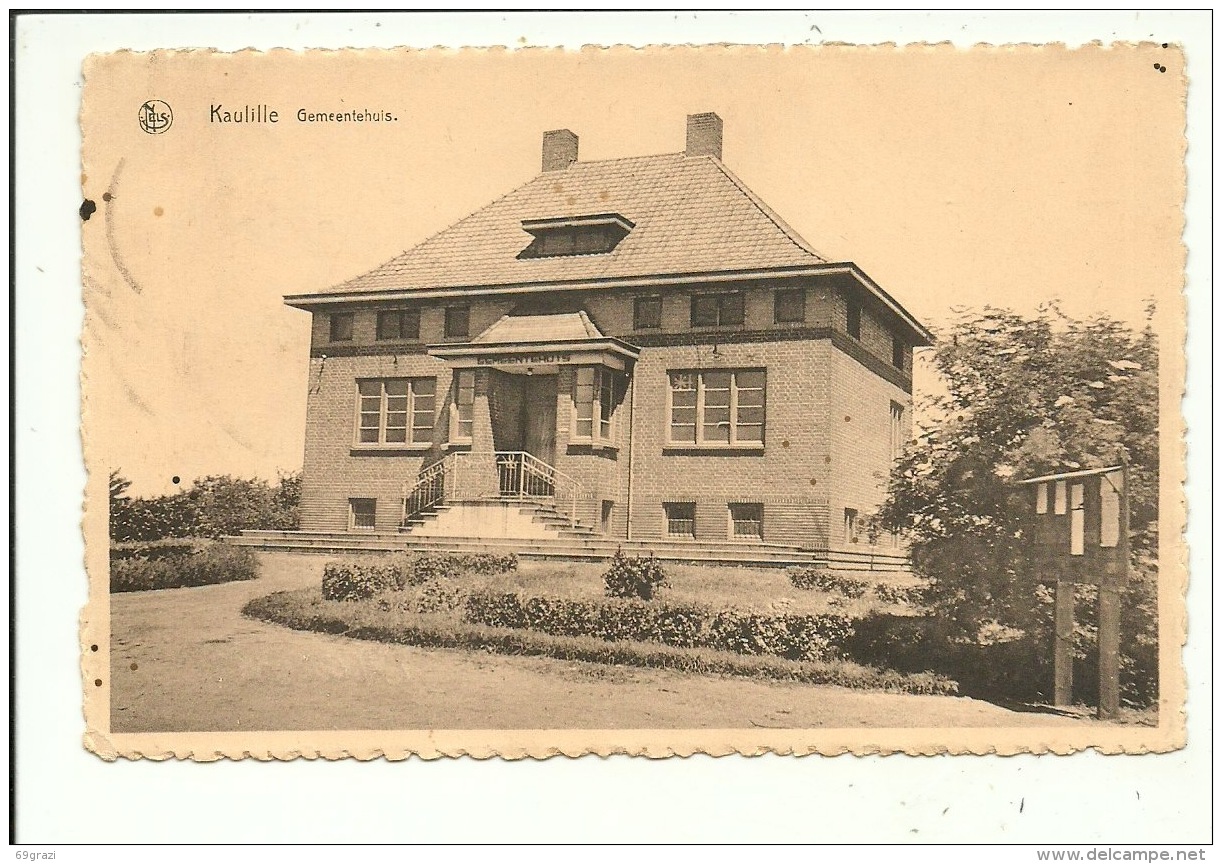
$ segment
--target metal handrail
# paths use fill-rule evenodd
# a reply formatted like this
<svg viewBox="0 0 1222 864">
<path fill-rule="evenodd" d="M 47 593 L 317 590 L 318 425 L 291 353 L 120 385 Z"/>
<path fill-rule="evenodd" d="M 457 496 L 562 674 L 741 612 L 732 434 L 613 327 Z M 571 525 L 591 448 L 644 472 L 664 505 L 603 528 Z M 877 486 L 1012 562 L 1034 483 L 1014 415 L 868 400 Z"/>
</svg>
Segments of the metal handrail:
<svg viewBox="0 0 1222 864">
<path fill-rule="evenodd" d="M 577 525 L 577 500 L 590 497 L 574 478 L 526 451 L 456 451 L 425 469 L 410 487 L 405 482 L 403 492 L 403 523 L 422 512 L 449 500 L 478 499 L 493 491 L 488 485 L 472 478 L 488 477 L 487 473 L 481 474 L 480 462 L 486 460 L 486 467 L 494 466 L 497 476 L 496 494 L 501 497 L 534 498 L 551 498 L 559 508 L 562 501 L 568 504 L 570 525 Z"/>
<path fill-rule="evenodd" d="M 452 457 L 456 454 L 450 454 L 424 470 L 410 489 L 404 483 L 402 521 L 403 525 L 411 518 L 426 510 L 443 502 L 446 498 L 446 482 L 450 472 Z"/>
</svg>

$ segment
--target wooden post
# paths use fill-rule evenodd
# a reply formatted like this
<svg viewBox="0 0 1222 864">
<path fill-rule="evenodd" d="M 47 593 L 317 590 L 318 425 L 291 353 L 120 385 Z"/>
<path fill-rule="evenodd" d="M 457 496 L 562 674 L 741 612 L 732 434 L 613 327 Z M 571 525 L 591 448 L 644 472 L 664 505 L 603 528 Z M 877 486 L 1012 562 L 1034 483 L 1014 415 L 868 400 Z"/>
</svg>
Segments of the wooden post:
<svg viewBox="0 0 1222 864">
<path fill-rule="evenodd" d="M 1074 583 L 1058 580 L 1056 584 L 1054 628 L 1054 705 L 1061 706 L 1068 705 L 1072 703 L 1074 608 Z"/>
<path fill-rule="evenodd" d="M 1120 592 L 1115 586 L 1104 584 L 1099 586 L 1098 601 L 1099 695 L 1098 719 L 1115 719 L 1119 713 L 1119 638 L 1121 597 Z"/>
</svg>

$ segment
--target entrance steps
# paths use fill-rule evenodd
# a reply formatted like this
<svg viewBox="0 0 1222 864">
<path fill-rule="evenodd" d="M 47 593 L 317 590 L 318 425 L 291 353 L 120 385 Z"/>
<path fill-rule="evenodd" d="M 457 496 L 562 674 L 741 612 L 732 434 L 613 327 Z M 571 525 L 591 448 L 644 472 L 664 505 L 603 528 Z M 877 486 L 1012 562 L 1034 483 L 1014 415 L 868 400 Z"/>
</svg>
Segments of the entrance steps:
<svg viewBox="0 0 1222 864">
<path fill-rule="evenodd" d="M 833 569 L 874 570 L 881 572 L 907 571 L 907 567 L 888 561 L 851 563 L 835 560 L 836 554 L 820 550 L 808 550 L 774 544 L 726 541 L 716 542 L 669 540 L 623 540 L 600 535 L 568 536 L 557 534 L 547 538 L 504 538 L 424 536 L 407 532 L 373 533 L 279 531 L 245 531 L 240 537 L 226 538 L 232 544 L 256 549 L 329 554 L 398 551 L 515 554 L 524 559 L 604 561 L 612 557 L 619 548 L 627 555 L 654 556 L 662 560 L 679 563 L 780 567 L 795 565 L 824 565 Z"/>
<path fill-rule="evenodd" d="M 627 540 L 604 535 L 556 510 L 549 499 L 488 499 L 439 505 L 412 517 L 400 530 L 392 532 L 330 532 L 249 530 L 226 540 L 234 545 L 267 550 L 325 553 L 399 551 L 517 554 L 520 558 L 601 561 L 611 558 L 619 550 L 634 556 L 651 556 L 676 563 L 764 566 L 814 565 L 846 570 L 892 572 L 909 570 L 907 559 L 897 555 L 846 553 L 746 540 L 711 541 L 671 538 Z"/>
<path fill-rule="evenodd" d="M 435 506 L 408 519 L 403 529 L 413 537 L 450 538 L 473 537 L 489 539 L 549 539 L 561 534 L 572 537 L 596 536 L 592 529 L 559 513 L 545 500 L 534 501 L 526 499 L 488 499 Z"/>
</svg>

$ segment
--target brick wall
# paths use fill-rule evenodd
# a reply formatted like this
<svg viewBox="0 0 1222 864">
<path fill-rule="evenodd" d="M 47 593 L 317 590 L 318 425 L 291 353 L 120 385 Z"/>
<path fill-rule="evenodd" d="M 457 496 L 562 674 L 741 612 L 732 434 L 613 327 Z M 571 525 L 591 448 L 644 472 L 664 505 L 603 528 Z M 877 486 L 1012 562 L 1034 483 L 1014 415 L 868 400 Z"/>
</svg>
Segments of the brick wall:
<svg viewBox="0 0 1222 864">
<path fill-rule="evenodd" d="M 903 436 L 906 441 L 911 433 L 912 399 L 909 393 L 869 371 L 853 359 L 838 350 L 831 354 L 830 378 L 830 466 L 836 481 L 830 486 L 831 548 L 865 551 L 870 546 L 864 533 L 857 544 L 847 542 L 844 527 L 844 508 L 856 509 L 860 517 L 872 516 L 885 498 L 891 463 L 891 402 L 896 402 L 903 407 Z M 893 548 L 889 537 L 879 539 L 879 551 L 888 551 Z"/>
<path fill-rule="evenodd" d="M 665 537 L 663 502 L 696 502 L 696 539 L 714 541 L 729 538 L 728 504 L 733 501 L 761 502 L 764 506 L 764 541 L 817 547 L 826 542 L 829 487 L 832 482 L 829 441 L 827 436 L 829 356 L 835 351 L 828 340 L 723 345 L 715 358 L 711 346 L 645 348 L 633 374 L 637 392 L 633 445 L 632 535 L 634 539 Z M 666 445 L 668 372 L 676 369 L 761 368 L 767 369 L 765 447 L 760 451 L 732 452 L 677 448 Z"/>
<path fill-rule="evenodd" d="M 312 358 L 309 379 L 301 516 L 301 529 L 309 531 L 347 531 L 349 498 L 374 498 L 377 502 L 376 520 L 378 531 L 395 531 L 401 517 L 401 500 L 404 482 L 414 482 L 422 467 L 440 459 L 443 454 L 441 443 L 447 440 L 452 372 L 445 363 L 423 354 L 397 356 Z M 357 378 L 435 376 L 437 380 L 437 422 L 433 444 L 423 449 L 379 450 L 360 450 L 354 447 Z"/>
<path fill-rule="evenodd" d="M 844 295 L 813 279 L 806 284 L 806 322 L 796 325 L 774 324 L 774 284 L 746 289 L 744 326 L 693 331 L 690 325 L 690 290 L 663 291 L 662 333 L 673 343 L 659 346 L 633 330 L 633 293 L 596 292 L 564 297 L 566 305 L 579 298 L 604 334 L 646 345 L 616 409 L 614 447 L 592 447 L 572 441 L 573 369 L 561 366 L 557 378 L 556 467 L 578 481 L 587 493 L 578 510 L 583 523 L 599 525 L 603 500 L 613 502 L 610 535 L 627 536 L 639 539 L 664 536 L 663 501 L 696 501 L 698 540 L 725 540 L 729 536 L 728 503 L 735 501 L 764 503 L 764 541 L 817 547 L 844 547 L 843 510 L 851 506 L 865 517 L 882 502 L 890 456 L 890 404 L 893 399 L 905 407 L 905 425 L 911 424 L 911 398 L 904 388 L 881 377 L 891 362 L 891 337 L 877 309 L 863 308 L 861 341 L 838 349 L 831 340 L 809 333 L 814 328 L 834 328 L 845 341 L 847 303 Z M 376 309 L 356 310 L 352 343 L 329 343 L 329 315 L 314 314 L 302 513 L 302 529 L 340 531 L 348 527 L 348 498 L 376 498 L 378 530 L 393 530 L 398 524 L 403 484 L 446 453 L 452 373 L 447 364 L 423 354 L 423 345 L 442 341 L 445 303 L 422 306 L 420 341 L 412 345 L 375 341 Z M 762 451 L 724 455 L 666 447 L 668 370 L 762 368 L 767 370 L 765 446 Z M 356 378 L 436 375 L 438 417 L 434 444 L 424 450 L 364 452 L 353 449 Z M 494 450 L 493 421 L 500 412 L 491 369 L 476 371 L 474 450 Z M 513 300 L 472 301 L 469 333 L 476 335 L 512 308 Z M 799 338 L 771 340 L 770 333 L 805 327 Z M 746 330 L 754 341 L 734 341 L 735 333 Z M 631 461 L 634 483 L 629 504 L 628 472 Z M 911 371 L 911 349 L 905 352 L 906 373 Z"/>
<path fill-rule="evenodd" d="M 892 366 L 892 344 L 893 328 L 884 323 L 882 310 L 875 305 L 876 301 L 867 298 L 862 307 L 859 343 L 873 356 L 886 365 Z M 853 289 L 849 291 L 840 291 L 829 300 L 830 309 L 835 329 L 847 333 L 847 313 L 850 295 L 860 301 L 865 299 L 859 290 Z M 912 345 L 905 345 L 902 373 L 910 377 L 912 373 Z"/>
<path fill-rule="evenodd" d="M 468 304 L 456 300 L 431 302 L 420 307 L 420 328 L 419 339 L 403 341 L 381 341 L 376 339 L 376 327 L 378 307 L 371 306 L 350 310 L 353 314 L 353 340 L 336 343 L 330 342 L 330 313 L 320 312 L 312 315 L 311 340 L 312 353 L 326 352 L 328 348 L 341 349 L 362 345 L 377 345 L 388 351 L 400 346 L 420 350 L 424 345 L 450 342 L 463 342 L 463 338 L 446 339 L 444 333 L 445 309 L 448 305 L 470 305 L 469 328 L 470 337 L 476 336 L 510 310 L 513 305 L 513 301 L 500 299 L 473 300 Z M 403 308 L 403 304 L 382 304 L 380 308 L 388 309 Z"/>
<path fill-rule="evenodd" d="M 592 292 L 583 296 L 581 300 L 591 319 L 604 334 L 633 342 L 633 337 L 639 334 L 674 333 L 690 333 L 713 338 L 720 332 L 730 333 L 740 330 L 782 330 L 809 327 L 831 326 L 835 309 L 835 295 L 831 289 L 813 280 L 779 280 L 773 283 L 750 287 L 728 284 L 722 287 L 706 287 L 698 289 L 671 288 L 655 292 Z M 744 294 L 744 325 L 725 328 L 699 328 L 695 330 L 691 327 L 691 293 L 711 293 L 736 290 Z M 774 291 L 783 287 L 806 287 L 806 318 L 804 322 L 775 324 Z M 642 331 L 634 331 L 634 297 L 653 294 L 662 296 L 661 328 Z M 886 357 L 890 357 L 889 342 Z"/>
</svg>

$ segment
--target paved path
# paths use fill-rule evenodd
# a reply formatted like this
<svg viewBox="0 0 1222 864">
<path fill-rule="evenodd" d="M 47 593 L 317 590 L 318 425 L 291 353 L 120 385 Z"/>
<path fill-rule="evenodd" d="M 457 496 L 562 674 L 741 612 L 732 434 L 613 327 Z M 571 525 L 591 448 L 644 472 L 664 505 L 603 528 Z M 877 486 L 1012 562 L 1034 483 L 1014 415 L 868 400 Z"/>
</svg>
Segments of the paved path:
<svg viewBox="0 0 1222 864">
<path fill-rule="evenodd" d="M 553 660 L 390 645 L 289 629 L 244 618 L 239 611 L 250 598 L 319 583 L 322 557 L 263 552 L 262 576 L 255 581 L 194 588 L 112 595 L 112 730 L 116 732 L 257 730 L 487 728 L 655 728 L 1041 726 L 1083 722 L 1057 716 L 1017 713 L 973 699 L 860 692 L 843 688 L 766 682 Z"/>
</svg>

